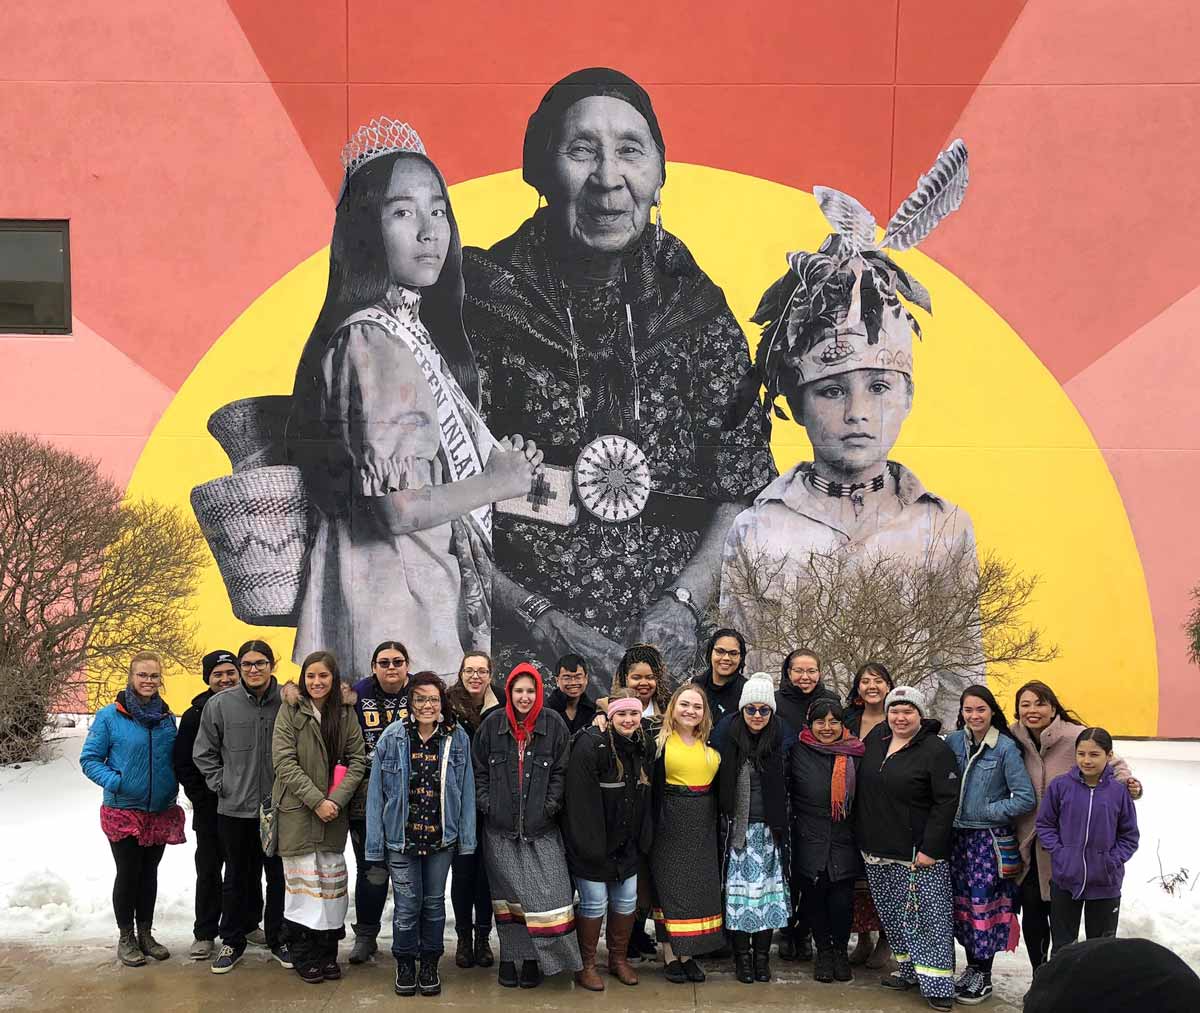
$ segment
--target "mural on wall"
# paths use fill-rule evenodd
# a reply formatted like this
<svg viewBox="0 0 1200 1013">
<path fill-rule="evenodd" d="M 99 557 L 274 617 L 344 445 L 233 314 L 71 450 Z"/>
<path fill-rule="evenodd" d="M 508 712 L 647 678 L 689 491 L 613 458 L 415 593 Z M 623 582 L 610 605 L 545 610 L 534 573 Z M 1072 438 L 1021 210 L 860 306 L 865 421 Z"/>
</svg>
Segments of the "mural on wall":
<svg viewBox="0 0 1200 1013">
<path fill-rule="evenodd" d="M 285 659 L 300 641 L 343 635 L 351 656 L 376 630 L 303 631 L 303 603 L 381 594 L 437 597 L 446 620 L 383 634 L 411 638 L 415 665 L 432 667 L 485 634 L 506 663 L 521 646 L 546 661 L 577 642 L 602 671 L 631 637 L 664 643 L 674 672 L 687 672 L 699 615 L 715 618 L 724 532 L 762 489 L 819 453 L 786 397 L 768 430 L 760 406 L 726 432 L 721 415 L 764 338 L 756 310 L 790 250 L 818 252 L 830 233 L 817 186 L 852 194 L 884 224 L 937 153 L 962 136 L 971 148 L 971 191 L 961 210 L 917 247 L 888 256 L 927 289 L 935 315 L 900 293 L 924 333 L 912 346 L 913 401 L 888 455 L 973 529 L 980 581 L 996 556 L 1036 581 L 1024 617 L 1059 652 L 1051 664 L 998 665 L 983 636 L 988 677 L 1007 709 L 1013 683 L 1043 677 L 1085 718 L 1127 734 L 1200 735 L 1200 695 L 1185 631 L 1200 544 L 1185 537 L 1200 480 L 1200 432 L 1191 402 L 1200 379 L 1192 227 L 1200 208 L 1200 141 L 1177 125 L 1195 118 L 1200 92 L 1193 56 L 1200 20 L 1170 4 L 1116 4 L 1081 22 L 1074 0 L 984 4 L 963 37 L 951 2 L 852 2 L 849 8 L 764 2 L 761 17 L 776 29 L 747 41 L 744 16 L 672 1 L 585 27 L 571 5 L 541 4 L 519 24 L 497 7 L 461 0 L 422 15 L 445 45 L 396 51 L 387 4 L 298 0 L 287 18 L 245 0 L 205 0 L 166 17 L 138 0 L 102 11 L 68 0 L 25 12 L 11 25 L 0 118 L 12 148 L 0 194 L 9 217 L 71 219 L 73 334 L 62 339 L 0 338 L 7 388 L 0 423 L 93 455 L 129 495 L 195 507 L 216 555 L 191 606 L 205 650 L 264 634 Z M 326 313 L 346 171 L 335 156 L 360 127 L 389 116 L 413 123 L 441 175 L 462 251 L 462 334 L 474 352 L 478 394 L 439 311 L 454 295 L 420 285 L 410 361 L 426 384 L 400 393 L 380 418 L 401 423 L 383 442 L 398 448 L 410 401 L 436 434 L 404 486 L 385 475 L 386 496 L 349 495 L 361 477 L 333 447 L 365 447 L 361 424 L 318 403 L 337 372 L 338 327 L 384 297 L 363 289 Z M 650 273 L 605 280 L 590 249 L 627 219 L 564 171 L 527 183 L 523 138 L 548 98 L 542 125 L 566 126 L 559 82 L 573 67 L 617 66 L 634 81 L 585 82 L 585 101 L 639 116 L 660 171 L 638 230 Z M 489 499 L 462 497 L 506 460 L 530 492 L 495 506 L 486 540 Z M 439 378 L 452 378 L 494 438 L 461 405 L 462 433 L 443 435 Z M 358 552 L 398 526 L 408 549 L 400 568 Z M 190 678 L 173 672 L 166 687 L 173 704 L 191 699 Z M 306 569 L 309 544 L 329 545 L 319 582 Z M 443 492 L 455 501 L 434 545 L 434 501 Z M 1155 192 L 1154 216 L 1128 194 Z M 440 278 L 453 274 L 450 238 Z"/>
</svg>

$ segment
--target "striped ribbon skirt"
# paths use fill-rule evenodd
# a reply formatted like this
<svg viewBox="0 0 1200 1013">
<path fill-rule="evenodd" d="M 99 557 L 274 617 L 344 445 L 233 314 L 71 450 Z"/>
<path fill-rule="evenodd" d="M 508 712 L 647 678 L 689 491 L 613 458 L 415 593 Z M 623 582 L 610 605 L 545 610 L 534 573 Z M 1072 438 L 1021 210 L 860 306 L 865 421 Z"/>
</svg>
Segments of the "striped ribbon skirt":
<svg viewBox="0 0 1200 1013">
<path fill-rule="evenodd" d="M 650 862 L 656 902 L 653 912 L 659 940 L 670 944 L 676 954 L 685 957 L 706 953 L 723 946 L 723 926 L 716 798 L 711 788 L 697 789 L 668 785 L 664 796 L 662 817 L 656 829 Z"/>
</svg>

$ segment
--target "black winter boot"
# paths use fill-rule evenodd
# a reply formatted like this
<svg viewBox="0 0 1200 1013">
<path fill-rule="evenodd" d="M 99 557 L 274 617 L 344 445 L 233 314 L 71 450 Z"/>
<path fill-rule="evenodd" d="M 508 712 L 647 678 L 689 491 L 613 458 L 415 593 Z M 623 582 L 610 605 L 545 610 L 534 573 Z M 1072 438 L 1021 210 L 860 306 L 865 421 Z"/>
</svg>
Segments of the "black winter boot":
<svg viewBox="0 0 1200 1013">
<path fill-rule="evenodd" d="M 732 934 L 732 945 L 734 957 L 735 977 L 741 983 L 754 983 L 754 973 L 751 952 L 751 935 L 745 932 L 735 931 Z"/>
<path fill-rule="evenodd" d="M 833 973 L 835 980 L 843 982 L 852 981 L 854 977 L 848 955 L 844 945 L 840 947 L 835 946 L 833 953 Z"/>
<path fill-rule="evenodd" d="M 474 961 L 477 966 L 486 968 L 492 966 L 494 962 L 494 955 L 489 943 L 490 926 L 482 927 L 477 926 L 475 930 L 474 953 Z"/>
<path fill-rule="evenodd" d="M 455 965 L 460 968 L 469 968 L 475 966 L 474 946 L 472 933 L 469 929 L 465 931 L 459 930 L 457 934 L 457 944 L 455 956 Z"/>
<path fill-rule="evenodd" d="M 813 977 L 816 982 L 831 983 L 834 979 L 834 963 L 835 955 L 833 950 L 818 949 L 814 959 Z"/>
<path fill-rule="evenodd" d="M 397 968 L 395 978 L 395 991 L 398 996 L 412 996 L 416 994 L 417 988 L 416 958 L 410 957 L 396 957 Z"/>
<path fill-rule="evenodd" d="M 438 959 L 434 957 L 422 957 L 420 964 L 420 969 L 418 977 L 418 985 L 421 996 L 434 996 L 441 993 L 441 984 L 438 972 Z"/>
<path fill-rule="evenodd" d="M 753 964 L 755 981 L 762 982 L 769 982 L 771 978 L 769 962 L 771 941 L 773 933 L 770 928 L 753 934 L 753 949 L 754 953 Z"/>
</svg>

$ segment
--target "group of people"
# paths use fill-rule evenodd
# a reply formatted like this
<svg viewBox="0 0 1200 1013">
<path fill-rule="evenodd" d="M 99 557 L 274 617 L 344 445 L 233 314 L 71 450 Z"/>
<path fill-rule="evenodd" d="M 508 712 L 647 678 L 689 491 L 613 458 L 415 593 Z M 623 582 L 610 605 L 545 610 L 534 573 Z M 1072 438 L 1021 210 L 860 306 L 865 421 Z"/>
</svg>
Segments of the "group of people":
<svg viewBox="0 0 1200 1013">
<path fill-rule="evenodd" d="M 1124 864 L 1138 847 L 1135 800 L 1143 791 L 1104 729 L 1082 726 L 1042 681 L 1019 687 L 1011 726 L 987 686 L 970 686 L 961 696 L 957 727 L 944 738 L 922 690 L 897 684 L 878 661 L 861 666 L 844 703 L 823 682 L 819 658 L 802 647 L 784 658 L 779 676 L 744 673 L 746 644 L 738 630 L 720 628 L 707 643 L 708 670 L 674 688 L 659 649 L 641 643 L 624 652 L 609 687 L 590 687 L 589 662 L 578 654 L 561 658 L 548 695 L 538 667 L 520 662 L 500 684 L 487 653 L 466 654 L 452 686 L 431 671 L 411 673 L 404 643 L 384 640 L 371 655 L 371 674 L 350 685 L 329 651 L 306 656 L 297 683 L 278 684 L 271 647 L 258 639 L 202 659 L 206 687 L 177 724 L 162 697 L 162 662 L 148 651 L 132 658 L 127 686 L 96 717 L 80 756 L 84 773 L 105 789 L 100 821 L 117 865 L 113 897 L 120 962 L 133 966 L 170 956 L 152 934 L 158 867 L 165 845 L 185 840 L 178 785 L 191 799 L 196 847 L 196 917 L 191 955 L 219 974 L 233 970 L 258 932 L 275 959 L 312 984 L 341 977 L 338 951 L 349 909 L 348 837 L 356 859 L 352 965 L 372 959 L 390 886 L 396 993 L 438 995 L 449 877 L 460 967 L 492 966 L 491 922 L 497 922 L 500 985 L 533 988 L 547 975 L 570 970 L 582 989 L 603 990 L 605 970 L 625 986 L 639 983 L 633 963 L 661 952 L 668 981 L 703 982 L 698 956 L 730 948 L 738 982 L 769 981 L 773 934 L 781 931 L 780 957 L 811 960 L 816 981 L 844 981 L 887 940 L 895 967 L 882 984 L 901 991 L 917 987 L 935 1010 L 988 999 L 994 954 L 1018 947 L 1018 913 L 1034 969 L 1075 941 L 1082 921 L 1088 938 L 1115 935 Z M 967 965 L 955 979 L 955 940 L 966 950 Z M 608 963 L 597 962 L 603 932 Z M 644 931 L 652 913 L 656 940 Z"/>
</svg>

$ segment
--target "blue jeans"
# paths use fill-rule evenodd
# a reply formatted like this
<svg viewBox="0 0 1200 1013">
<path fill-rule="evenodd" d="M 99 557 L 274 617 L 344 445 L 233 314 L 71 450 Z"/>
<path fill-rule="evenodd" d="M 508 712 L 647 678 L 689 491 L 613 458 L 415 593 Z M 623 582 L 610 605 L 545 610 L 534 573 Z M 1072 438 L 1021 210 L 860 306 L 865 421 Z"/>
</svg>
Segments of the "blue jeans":
<svg viewBox="0 0 1200 1013">
<path fill-rule="evenodd" d="M 611 907 L 615 914 L 629 914 L 635 912 L 637 901 L 637 873 L 622 881 L 607 883 L 576 878 L 575 883 L 580 896 L 578 911 L 579 917 L 598 918 L 603 917 L 607 907 Z"/>
<path fill-rule="evenodd" d="M 392 882 L 394 903 L 392 952 L 395 957 L 438 958 L 444 951 L 443 937 L 446 919 L 445 900 L 445 887 L 454 852 L 454 848 L 445 848 L 425 856 L 412 855 L 388 850 L 388 861 Z"/>
</svg>

